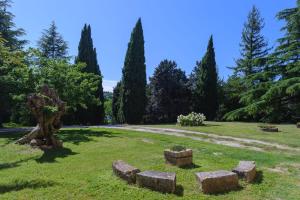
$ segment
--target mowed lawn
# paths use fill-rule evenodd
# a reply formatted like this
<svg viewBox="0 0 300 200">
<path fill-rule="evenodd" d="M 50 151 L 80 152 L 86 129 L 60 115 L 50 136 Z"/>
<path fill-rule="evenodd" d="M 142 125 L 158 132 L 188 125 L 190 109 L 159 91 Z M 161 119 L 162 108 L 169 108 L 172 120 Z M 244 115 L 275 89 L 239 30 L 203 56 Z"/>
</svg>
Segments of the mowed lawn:
<svg viewBox="0 0 300 200">
<path fill-rule="evenodd" d="M 286 145 L 293 147 L 300 147 L 300 128 L 297 128 L 295 124 L 271 124 L 277 126 L 280 131 L 275 133 L 273 132 L 265 132 L 260 130 L 259 125 L 265 125 L 261 123 L 254 123 L 232 122 L 212 122 L 206 121 L 204 126 L 192 127 L 182 127 L 178 125 L 173 124 L 161 125 L 148 125 L 152 127 L 163 128 L 167 128 L 180 129 L 194 131 L 209 133 L 213 133 L 219 135 L 226 136 L 230 136 L 242 138 L 254 139 Z"/>
<path fill-rule="evenodd" d="M 106 129 L 69 129 L 60 131 L 60 136 L 64 143 L 63 149 L 44 152 L 25 146 L 13 145 L 14 140 L 20 137 L 20 134 L 0 134 L 0 199 L 41 199 L 45 200 L 62 199 L 111 199 L 120 200 L 187 199 L 237 199 L 241 200 L 264 199 L 300 199 L 300 155 L 271 152 L 258 152 L 234 148 L 170 136 L 130 131 Z M 218 170 L 222 169 L 229 170 L 236 166 L 239 160 L 253 160 L 257 162 L 258 175 L 254 183 L 248 184 L 242 181 L 240 189 L 236 191 L 217 195 L 204 195 L 200 190 L 195 178 L 195 172 Z M 112 161 L 121 159 L 143 170 L 154 170 L 177 173 L 177 186 L 176 194 L 163 194 L 138 187 L 134 185 L 128 185 L 123 181 L 113 175 L 111 167 Z M 163 150 L 176 144 L 192 148 L 194 152 L 194 168 L 182 169 L 165 164 L 163 156 Z"/>
</svg>

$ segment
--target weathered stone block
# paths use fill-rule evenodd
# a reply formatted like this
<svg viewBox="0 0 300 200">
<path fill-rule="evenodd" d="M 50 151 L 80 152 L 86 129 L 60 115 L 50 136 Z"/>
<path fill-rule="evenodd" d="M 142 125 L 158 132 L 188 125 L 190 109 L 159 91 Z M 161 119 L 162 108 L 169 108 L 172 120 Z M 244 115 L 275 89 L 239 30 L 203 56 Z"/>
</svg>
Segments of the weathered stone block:
<svg viewBox="0 0 300 200">
<path fill-rule="evenodd" d="M 233 170 L 234 173 L 237 173 L 240 178 L 244 178 L 247 182 L 251 182 L 255 179 L 256 173 L 256 165 L 254 161 L 240 161 L 238 166 L 234 169 Z"/>
<path fill-rule="evenodd" d="M 148 188 L 152 190 L 153 190 L 165 193 L 174 193 L 176 188 L 176 175 L 175 173 L 165 172 L 150 171 L 146 171 L 137 174 L 137 182 L 138 186 Z"/>
<path fill-rule="evenodd" d="M 117 160 L 119 161 L 114 161 L 112 165 L 113 170 L 114 174 L 128 182 L 130 184 L 132 184 L 136 182 L 136 174 L 140 172 L 140 170 L 132 166 L 131 166 L 123 161 L 121 160 Z"/>
<path fill-rule="evenodd" d="M 191 165 L 193 162 L 193 153 L 191 149 L 187 149 L 182 151 L 173 151 L 168 149 L 164 151 L 164 156 L 167 163 L 181 167 Z"/>
<path fill-rule="evenodd" d="M 210 194 L 224 192 L 237 189 L 238 187 L 238 178 L 237 174 L 233 173 L 233 172 L 221 170 L 221 171 L 208 172 L 204 172 L 196 173 L 196 177 L 200 185 L 202 192 L 206 194 Z"/>
</svg>

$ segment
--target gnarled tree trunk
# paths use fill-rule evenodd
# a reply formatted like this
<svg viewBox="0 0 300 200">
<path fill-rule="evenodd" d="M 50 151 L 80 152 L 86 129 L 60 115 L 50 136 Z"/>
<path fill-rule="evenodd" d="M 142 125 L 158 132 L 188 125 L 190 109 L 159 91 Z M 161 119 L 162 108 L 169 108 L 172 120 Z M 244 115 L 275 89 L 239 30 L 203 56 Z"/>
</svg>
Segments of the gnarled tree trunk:
<svg viewBox="0 0 300 200">
<path fill-rule="evenodd" d="M 37 120 L 37 126 L 28 134 L 23 137 L 16 142 L 19 144 L 30 144 L 33 146 L 40 146 L 40 147 L 44 146 L 51 147 L 55 148 L 62 147 L 62 142 L 57 139 L 55 135 L 61 127 L 61 120 L 60 122 L 61 117 L 65 112 L 65 104 L 58 96 L 54 90 L 45 85 L 41 88 L 41 92 L 36 94 L 32 94 L 28 96 L 28 101 L 27 103 L 33 114 Z"/>
</svg>

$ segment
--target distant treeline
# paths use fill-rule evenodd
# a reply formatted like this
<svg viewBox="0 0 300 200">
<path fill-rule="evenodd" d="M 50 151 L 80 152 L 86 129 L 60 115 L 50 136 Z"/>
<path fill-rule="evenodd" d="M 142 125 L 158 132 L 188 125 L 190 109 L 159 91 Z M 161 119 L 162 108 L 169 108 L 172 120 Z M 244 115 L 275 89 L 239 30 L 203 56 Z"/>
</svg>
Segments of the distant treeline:
<svg viewBox="0 0 300 200">
<path fill-rule="evenodd" d="M 297 7 L 285 9 L 277 14 L 277 19 L 284 22 L 282 29 L 283 37 L 278 39 L 276 47 L 270 48 L 265 37 L 262 33 L 265 23 L 258 9 L 254 6 L 250 11 L 241 34 L 240 55 L 232 69 L 233 73 L 226 81 L 219 79 L 214 47 L 213 35 L 209 38 L 206 52 L 201 60 L 197 61 L 191 74 L 186 75 L 174 61 L 164 60 L 158 65 L 147 84 L 143 32 L 141 19 L 138 20 L 132 32 L 125 58 L 122 74 L 122 78 L 114 89 L 113 95 L 103 92 L 101 71 L 97 59 L 97 52 L 93 44 L 90 24 L 85 24 L 82 30 L 78 48 L 78 54 L 73 62 L 68 54 L 68 44 L 59 33 L 54 22 L 50 25 L 49 29 L 44 30 L 38 44 L 38 48 L 23 48 L 28 41 L 19 39 L 25 35 L 24 29 L 16 28 L 13 21 L 14 15 L 8 10 L 12 3 L 8 0 L 0 0 L 0 118 L 0 124 L 10 121 L 28 125 L 34 122 L 26 104 L 28 94 L 35 92 L 45 84 L 55 88 L 60 98 L 67 103 L 67 114 L 63 120 L 65 124 L 102 124 L 107 122 L 136 124 L 141 123 L 168 123 L 175 122 L 178 115 L 193 112 L 204 113 L 208 120 L 279 122 L 293 122 L 300 121 L 300 0 L 297 0 Z"/>
</svg>

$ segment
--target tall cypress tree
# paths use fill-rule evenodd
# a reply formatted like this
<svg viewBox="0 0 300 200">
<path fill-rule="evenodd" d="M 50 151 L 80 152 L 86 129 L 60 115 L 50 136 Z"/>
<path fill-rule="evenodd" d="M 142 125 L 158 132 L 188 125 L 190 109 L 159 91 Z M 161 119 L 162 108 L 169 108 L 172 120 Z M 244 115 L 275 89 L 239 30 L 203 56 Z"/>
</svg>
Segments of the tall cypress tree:
<svg viewBox="0 0 300 200">
<path fill-rule="evenodd" d="M 218 97 L 217 84 L 218 78 L 216 66 L 214 46 L 213 45 L 213 37 L 211 36 L 208 44 L 207 51 L 201 62 L 197 62 L 197 65 L 195 69 L 195 78 L 196 82 L 195 87 L 193 93 L 193 101 L 195 102 L 192 110 L 198 112 L 202 112 L 207 118 L 207 119 L 211 120 L 215 119 L 218 107 Z"/>
<path fill-rule="evenodd" d="M 25 40 L 21 40 L 18 38 L 24 35 L 25 35 L 25 31 L 23 29 L 19 28 L 15 28 L 15 24 L 13 21 L 14 15 L 10 12 L 8 10 L 11 6 L 11 0 L 0 0 L 0 32 L 1 38 L 5 39 L 4 40 L 4 44 L 5 46 L 10 48 L 10 50 L 19 50 L 28 42 Z"/>
<path fill-rule="evenodd" d="M 99 65 L 97 59 L 97 55 L 96 48 L 94 48 L 91 33 L 91 26 L 86 24 L 85 24 L 83 29 L 81 33 L 81 36 L 78 48 L 78 55 L 75 60 L 76 64 L 77 63 L 81 62 L 86 64 L 86 67 L 82 69 L 85 72 L 92 73 L 100 76 L 101 77 L 99 85 L 97 91 L 95 95 L 99 98 L 100 104 L 101 105 L 89 105 L 87 109 L 79 109 L 78 116 L 80 122 L 83 123 L 96 124 L 103 123 L 105 115 L 104 110 L 104 98 L 102 82 L 102 77 Z"/>
<path fill-rule="evenodd" d="M 41 50 L 43 56 L 47 58 L 56 59 L 63 59 L 67 58 L 68 51 L 67 53 L 68 47 L 67 42 L 63 39 L 62 35 L 58 33 L 57 28 L 57 27 L 54 21 L 53 21 L 50 26 L 49 29 L 44 30 L 44 33 L 43 31 L 42 36 L 38 42 L 39 49 Z"/>
<path fill-rule="evenodd" d="M 132 124 L 141 122 L 143 115 L 145 111 L 146 103 L 146 71 L 144 51 L 144 40 L 141 19 L 138 19 L 137 23 L 132 32 L 125 59 L 124 66 L 122 72 L 122 86 L 121 105 L 121 109 L 123 112 L 125 122 Z"/>
</svg>

